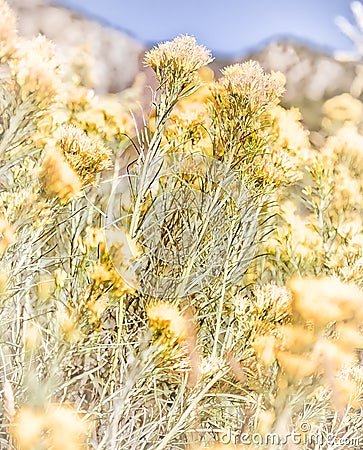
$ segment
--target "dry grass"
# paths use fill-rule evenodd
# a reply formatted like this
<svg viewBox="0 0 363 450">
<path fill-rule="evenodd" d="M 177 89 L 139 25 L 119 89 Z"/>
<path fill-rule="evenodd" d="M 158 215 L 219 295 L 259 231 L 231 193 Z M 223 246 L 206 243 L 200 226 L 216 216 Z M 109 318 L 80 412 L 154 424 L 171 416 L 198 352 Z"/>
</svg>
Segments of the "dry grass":
<svg viewBox="0 0 363 450">
<path fill-rule="evenodd" d="M 186 35 L 152 49 L 144 60 L 154 69 L 159 82 L 150 114 L 144 117 L 144 126 L 136 128 L 132 119 L 137 106 L 137 88 L 127 94 L 128 104 L 111 97 L 98 97 L 83 87 L 63 80 L 52 46 L 43 38 L 25 42 L 16 35 L 15 23 L 5 1 L 0 0 L 0 74 L 0 324 L 2 332 L 0 346 L 0 447 L 6 449 L 107 449 L 112 450 L 230 448 L 309 449 L 319 440 L 320 449 L 360 448 L 356 441 L 362 430 L 361 406 L 363 386 L 359 349 L 363 347 L 362 324 L 362 228 L 363 171 L 361 114 L 354 114 L 363 104 L 348 95 L 327 101 L 322 131 L 328 136 L 322 149 L 312 148 L 298 111 L 278 106 L 284 87 L 284 76 L 278 73 L 266 74 L 256 62 L 228 66 L 218 82 L 204 66 L 212 60 L 209 52 Z M 136 159 L 125 168 L 131 149 L 136 150 Z M 339 117 L 342 100 L 349 114 Z M 30 70 L 34 60 L 42 70 Z"/>
</svg>

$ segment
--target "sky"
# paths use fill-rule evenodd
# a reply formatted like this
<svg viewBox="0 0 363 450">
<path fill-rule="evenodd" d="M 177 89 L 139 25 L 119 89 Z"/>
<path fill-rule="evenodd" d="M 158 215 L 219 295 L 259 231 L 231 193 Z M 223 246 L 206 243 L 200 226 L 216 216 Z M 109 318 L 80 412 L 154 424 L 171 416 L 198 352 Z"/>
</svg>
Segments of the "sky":
<svg viewBox="0 0 363 450">
<path fill-rule="evenodd" d="M 189 34 L 195 36 L 198 42 L 209 48 L 216 56 L 229 55 L 237 55 L 242 56 L 252 50 L 257 49 L 276 36 L 288 36 L 313 45 L 328 52 L 353 50 L 353 44 L 339 29 L 334 20 L 339 14 L 353 22 L 353 16 L 350 7 L 350 0 L 177 0 L 55 0 L 55 3 L 62 4 L 127 32 L 145 45 L 149 45 L 172 38 L 180 34 Z"/>
</svg>

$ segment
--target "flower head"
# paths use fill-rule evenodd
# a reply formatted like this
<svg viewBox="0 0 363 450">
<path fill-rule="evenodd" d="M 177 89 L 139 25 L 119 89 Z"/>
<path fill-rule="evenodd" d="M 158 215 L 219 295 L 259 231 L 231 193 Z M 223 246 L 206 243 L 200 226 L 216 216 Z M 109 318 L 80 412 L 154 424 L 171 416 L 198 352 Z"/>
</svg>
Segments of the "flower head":
<svg viewBox="0 0 363 450">
<path fill-rule="evenodd" d="M 255 339 L 253 345 L 256 355 L 261 362 L 267 367 L 271 366 L 276 359 L 275 350 L 275 337 L 271 335 L 258 335 Z"/>
<path fill-rule="evenodd" d="M 88 137 L 85 132 L 74 126 L 68 125 L 64 125 L 59 129 L 58 134 L 57 146 L 62 152 L 65 158 L 74 171 L 77 173 L 84 186 L 90 183 L 94 182 L 96 175 L 110 166 L 110 150 L 104 147 L 101 141 Z"/>
<path fill-rule="evenodd" d="M 194 37 L 186 35 L 176 37 L 173 41 L 168 41 L 160 44 L 148 52 L 145 57 L 145 63 L 153 69 L 157 74 L 170 69 L 182 72 L 194 72 L 210 63 L 213 59 L 209 50 L 208 50 L 203 46 L 196 44 L 196 40 Z"/>
<path fill-rule="evenodd" d="M 152 329 L 168 341 L 174 341 L 176 340 L 180 342 L 186 339 L 188 330 L 187 322 L 176 306 L 168 302 L 158 301 L 158 302 L 151 304 L 147 307 L 147 313 L 151 329 Z"/>
<path fill-rule="evenodd" d="M 42 411 L 35 410 L 28 407 L 22 407 L 17 412 L 11 425 L 11 433 L 17 442 L 20 448 L 27 450 L 33 448 L 41 442 L 43 429 L 45 425 L 45 418 Z"/>
<path fill-rule="evenodd" d="M 11 424 L 11 433 L 21 449 L 26 450 L 34 448 L 51 448 L 55 450 L 71 450 L 84 448 L 84 443 L 87 431 L 87 424 L 72 407 L 64 405 L 52 404 L 46 410 L 42 409 L 37 409 L 26 406 L 21 407 L 17 412 Z"/>
<path fill-rule="evenodd" d="M 311 146 L 309 140 L 309 132 L 305 129 L 301 123 L 302 117 L 300 111 L 296 108 L 285 109 L 279 105 L 275 106 L 268 111 L 272 121 L 272 128 L 271 132 L 274 137 L 274 143 L 273 148 L 283 150 L 295 157 L 294 159 L 295 165 L 305 165 L 311 158 Z"/>
<path fill-rule="evenodd" d="M 43 36 L 39 35 L 38 37 L 28 40 L 19 41 L 15 51 L 9 63 L 11 73 L 21 88 L 22 99 L 24 100 L 30 96 L 34 95 L 39 104 L 44 107 L 49 106 L 59 94 L 61 82 L 59 76 L 60 67 L 55 57 L 55 46 Z"/>
<path fill-rule="evenodd" d="M 179 91 L 179 98 L 188 95 L 194 91 L 201 81 L 198 74 L 198 70 L 210 63 L 213 59 L 210 52 L 203 46 L 197 45 L 194 37 L 186 35 L 176 37 L 173 41 L 168 41 L 160 44 L 148 52 L 145 57 L 145 64 L 153 69 L 162 85 L 169 89 L 172 85 Z"/>
<path fill-rule="evenodd" d="M 5 0 L 0 0 L 0 63 L 8 58 L 13 52 L 15 48 L 17 36 L 16 23 L 16 18 L 13 12 Z"/>
<path fill-rule="evenodd" d="M 311 320 L 317 325 L 324 326 L 331 322 L 358 319 L 359 314 L 356 314 L 362 309 L 363 301 L 363 292 L 356 286 L 349 284 L 345 284 L 334 278 L 325 277 L 316 279 L 312 278 L 301 279 L 297 278 L 290 279 L 289 286 L 293 295 L 293 308 L 306 320 Z"/>
<path fill-rule="evenodd" d="M 16 240 L 16 235 L 14 230 L 12 226 L 5 219 L 1 218 L 0 219 L 0 256 L 2 256 L 5 252 L 8 247 Z"/>
<path fill-rule="evenodd" d="M 224 76 L 219 83 L 226 88 L 230 93 L 243 98 L 247 101 L 251 109 L 258 109 L 265 108 L 274 104 L 278 103 L 279 99 L 284 92 L 285 78 L 281 72 L 271 72 L 271 74 L 266 74 L 260 65 L 255 61 L 249 61 L 244 63 L 231 65 L 224 68 L 222 72 Z"/>
<path fill-rule="evenodd" d="M 46 426 L 49 431 L 49 446 L 55 450 L 72 450 L 84 448 L 84 443 L 87 432 L 87 424 L 81 417 L 73 407 L 65 405 L 51 404 L 46 412 Z"/>
<path fill-rule="evenodd" d="M 120 297 L 127 293 L 132 293 L 135 291 L 133 287 L 129 284 L 128 285 L 128 280 L 121 276 L 109 260 L 104 262 L 98 262 L 92 266 L 88 267 L 88 273 L 90 277 L 94 284 L 94 287 L 101 290 L 108 290 L 117 297 Z"/>
<path fill-rule="evenodd" d="M 62 268 L 58 268 L 54 271 L 54 275 L 55 285 L 58 287 L 63 288 L 66 280 L 67 278 L 67 274 Z"/>
<path fill-rule="evenodd" d="M 39 178 L 46 193 L 50 197 L 58 197 L 60 201 L 66 203 L 80 195 L 82 188 L 81 181 L 76 172 L 69 165 L 62 154 L 56 150 L 47 152 L 42 164 Z"/>
<path fill-rule="evenodd" d="M 324 104 L 322 110 L 326 117 L 324 118 L 322 123 L 324 128 L 329 129 L 334 129 L 334 125 L 339 124 L 343 124 L 349 122 L 356 124 L 360 122 L 362 118 L 363 110 L 363 106 L 362 102 L 354 97 L 347 93 L 342 94 L 334 97 L 327 100 Z"/>
<path fill-rule="evenodd" d="M 266 73 L 258 63 L 253 61 L 249 61 L 242 64 L 234 64 L 223 69 L 223 77 L 215 83 L 210 84 L 211 98 L 210 104 L 211 130 L 216 132 L 215 153 L 221 160 L 232 159 L 237 167 L 249 172 L 249 180 L 257 187 L 284 184 L 291 179 L 295 178 L 289 159 L 277 151 L 269 161 L 263 156 L 270 152 L 270 148 L 274 137 L 271 132 L 272 119 L 268 113 L 270 109 L 278 103 L 284 90 L 285 77 L 279 72 Z M 259 171 L 254 175 L 255 162 L 259 167 Z M 255 158 L 259 155 L 259 161 Z"/>
<path fill-rule="evenodd" d="M 296 382 L 310 376 L 318 369 L 318 365 L 316 361 L 310 356 L 304 355 L 297 355 L 289 352 L 281 351 L 277 353 L 277 359 L 279 363 L 290 382 Z"/>
</svg>

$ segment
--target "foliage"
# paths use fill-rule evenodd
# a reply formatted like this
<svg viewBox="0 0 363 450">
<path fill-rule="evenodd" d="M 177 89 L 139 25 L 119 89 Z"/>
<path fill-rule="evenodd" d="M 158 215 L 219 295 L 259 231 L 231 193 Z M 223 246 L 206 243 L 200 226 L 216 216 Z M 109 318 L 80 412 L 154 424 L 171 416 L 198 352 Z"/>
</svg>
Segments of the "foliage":
<svg viewBox="0 0 363 450">
<path fill-rule="evenodd" d="M 158 82 L 149 113 L 137 116 L 137 85 L 124 97 L 98 96 L 84 87 L 63 79 L 53 46 L 42 36 L 26 42 L 17 36 L 13 14 L 4 0 L 0 0 L 0 177 L 0 256 L 1 392 L 0 442 L 3 449 L 144 449 L 253 448 L 344 449 L 349 440 L 353 449 L 362 429 L 361 407 L 363 380 L 359 349 L 363 348 L 362 323 L 362 208 L 363 184 L 361 102 L 347 94 L 326 101 L 321 132 L 322 148 L 312 148 L 299 111 L 278 105 L 284 90 L 284 76 L 280 73 L 267 74 L 255 61 L 226 67 L 218 81 L 206 66 L 212 59 L 209 52 L 188 35 L 157 46 L 146 54 L 145 63 L 154 71 Z"/>
</svg>

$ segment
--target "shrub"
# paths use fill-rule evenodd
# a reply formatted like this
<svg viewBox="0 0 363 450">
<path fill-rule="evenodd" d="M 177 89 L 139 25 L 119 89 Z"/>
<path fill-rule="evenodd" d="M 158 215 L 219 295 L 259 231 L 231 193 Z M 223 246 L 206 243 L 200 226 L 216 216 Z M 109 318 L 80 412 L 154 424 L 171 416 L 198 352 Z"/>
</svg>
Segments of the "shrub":
<svg viewBox="0 0 363 450">
<path fill-rule="evenodd" d="M 0 0 L 1 59 L 0 112 L 1 195 L 0 200 L 1 441 L 2 448 L 103 449 L 161 449 L 241 447 L 310 448 L 318 439 L 322 448 L 344 448 L 340 442 L 358 439 L 363 424 L 360 411 L 363 385 L 358 349 L 362 347 L 361 323 L 362 193 L 361 134 L 355 113 L 353 123 L 335 123 L 321 150 L 312 148 L 298 111 L 278 105 L 284 90 L 284 75 L 266 72 L 253 61 L 226 67 L 217 82 L 205 67 L 211 60 L 211 53 L 189 36 L 180 36 L 147 52 L 144 62 L 153 69 L 158 81 L 150 110 L 141 121 L 131 119 L 137 104 L 137 91 L 127 105 L 109 96 L 100 97 L 83 87 L 63 80 L 53 47 L 43 36 L 27 41 L 17 37 L 13 15 L 5 2 Z M 333 103 L 325 104 L 326 127 Z"/>
</svg>

